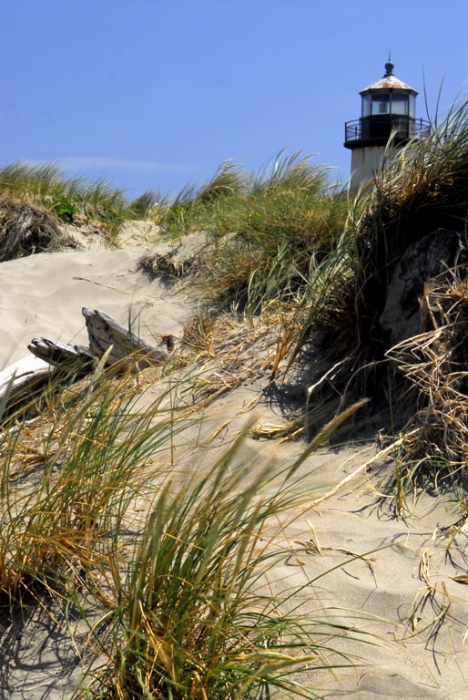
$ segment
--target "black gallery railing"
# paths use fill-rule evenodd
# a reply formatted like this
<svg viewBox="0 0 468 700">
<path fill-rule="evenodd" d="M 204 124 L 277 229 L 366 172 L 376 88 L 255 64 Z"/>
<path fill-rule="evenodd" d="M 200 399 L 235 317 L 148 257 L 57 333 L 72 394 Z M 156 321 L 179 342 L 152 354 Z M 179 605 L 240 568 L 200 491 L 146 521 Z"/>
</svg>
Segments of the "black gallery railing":
<svg viewBox="0 0 468 700">
<path fill-rule="evenodd" d="M 369 117 L 365 117 L 345 123 L 345 143 L 351 143 L 355 141 L 377 140 L 388 141 L 389 137 L 394 133 L 394 138 L 398 141 L 416 138 L 424 138 L 428 133 L 430 129 L 429 122 L 421 118 L 415 118 L 404 115 L 392 115 L 374 115 Z"/>
</svg>

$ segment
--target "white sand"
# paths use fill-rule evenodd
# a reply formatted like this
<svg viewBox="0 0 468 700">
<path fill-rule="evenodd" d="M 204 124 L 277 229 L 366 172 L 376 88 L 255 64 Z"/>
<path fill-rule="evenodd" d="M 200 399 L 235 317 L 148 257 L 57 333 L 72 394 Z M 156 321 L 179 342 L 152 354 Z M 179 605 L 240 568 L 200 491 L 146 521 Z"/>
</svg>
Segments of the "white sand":
<svg viewBox="0 0 468 700">
<path fill-rule="evenodd" d="M 461 515 L 459 511 L 450 507 L 450 497 L 421 495 L 402 519 L 394 518 L 391 499 L 387 497 L 377 504 L 378 473 L 362 471 L 346 487 L 320 505 L 298 513 L 296 521 L 285 530 L 283 538 L 291 548 L 291 557 L 281 563 L 269 576 L 271 588 L 280 599 L 291 586 L 306 585 L 295 601 L 316 612 L 316 617 L 364 630 L 368 644 L 350 641 L 330 642 L 344 651 L 365 658 L 364 667 L 330 674 L 310 674 L 310 687 L 323 688 L 326 699 L 351 698 L 374 700 L 387 698 L 464 700 L 468 695 L 468 588 L 452 579 L 468 570 L 467 534 L 460 532 L 449 549 L 451 527 Z M 156 282 L 151 283 L 135 268 L 141 247 L 115 251 L 47 253 L 0 265 L 0 315 L 3 331 L 0 352 L 0 366 L 5 366 L 24 356 L 27 342 L 37 335 L 63 341 L 86 344 L 86 334 L 80 310 L 84 306 L 101 309 L 125 324 L 129 316 L 138 321 L 139 333 L 149 340 L 161 333 L 181 334 L 182 326 L 193 314 L 193 306 L 186 297 L 173 295 Z M 43 619 L 34 619 L 26 629 L 24 645 L 14 643 L 10 655 L 6 648 L 0 670 L 3 680 L 0 688 L 4 699 L 59 700 L 76 681 L 80 672 L 67 637 Z M 328 449 L 310 457 L 301 468 L 307 476 L 312 500 L 373 456 L 375 445 L 338 450 Z M 202 429 L 210 436 L 230 418 L 236 418 L 220 433 L 216 444 L 222 449 L 251 415 L 239 413 L 263 386 L 260 382 L 239 388 L 215 402 Z M 245 446 L 257 466 L 272 457 L 288 464 L 305 445 L 258 441 L 248 438 Z M 258 417 L 281 419 L 278 405 L 262 403 L 255 408 Z M 184 449 L 191 455 L 199 435 Z M 316 537 L 322 553 L 314 551 L 311 540 Z M 327 574 L 330 569 L 344 563 L 341 567 Z M 433 589 L 424 579 L 424 570 Z"/>
</svg>

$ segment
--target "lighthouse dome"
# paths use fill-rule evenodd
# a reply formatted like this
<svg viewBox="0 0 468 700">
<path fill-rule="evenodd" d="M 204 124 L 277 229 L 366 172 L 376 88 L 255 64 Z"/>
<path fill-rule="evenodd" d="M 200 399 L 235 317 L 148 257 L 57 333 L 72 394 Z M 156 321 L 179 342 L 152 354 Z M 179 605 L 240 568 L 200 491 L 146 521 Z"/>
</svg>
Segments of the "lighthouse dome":
<svg viewBox="0 0 468 700">
<path fill-rule="evenodd" d="M 395 89 L 409 92 L 416 96 L 418 92 L 395 76 L 393 72 L 394 64 L 389 60 L 385 65 L 386 72 L 384 76 L 361 91 L 360 94 L 364 95 L 371 91 Z"/>
</svg>

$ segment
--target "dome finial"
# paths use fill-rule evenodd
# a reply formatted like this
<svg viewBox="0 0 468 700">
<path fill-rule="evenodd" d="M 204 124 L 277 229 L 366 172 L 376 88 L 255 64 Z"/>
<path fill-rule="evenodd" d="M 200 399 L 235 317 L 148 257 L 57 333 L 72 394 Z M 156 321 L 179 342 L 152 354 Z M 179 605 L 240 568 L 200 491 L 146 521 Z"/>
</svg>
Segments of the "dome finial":
<svg viewBox="0 0 468 700">
<path fill-rule="evenodd" d="M 389 58 L 387 62 L 385 64 L 385 68 L 386 72 L 384 76 L 384 77 L 388 77 L 392 75 L 393 75 L 394 64 L 391 60 L 391 51 L 389 51 Z"/>
</svg>

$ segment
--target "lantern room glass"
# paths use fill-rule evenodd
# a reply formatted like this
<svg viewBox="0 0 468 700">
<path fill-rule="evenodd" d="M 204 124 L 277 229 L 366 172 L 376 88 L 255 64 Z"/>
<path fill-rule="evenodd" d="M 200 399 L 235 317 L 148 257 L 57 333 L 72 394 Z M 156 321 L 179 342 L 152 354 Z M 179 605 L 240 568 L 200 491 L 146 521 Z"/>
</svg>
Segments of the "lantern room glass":
<svg viewBox="0 0 468 700">
<path fill-rule="evenodd" d="M 408 115 L 409 108 L 409 104 L 408 95 L 402 94 L 393 94 L 391 101 L 391 113 L 399 115 Z"/>
<path fill-rule="evenodd" d="M 390 94 L 373 94 L 372 97 L 372 115 L 384 115 L 390 113 Z"/>
<path fill-rule="evenodd" d="M 361 116 L 366 117 L 370 116 L 371 112 L 371 97 L 370 95 L 366 95 L 362 97 L 362 112 Z"/>
<path fill-rule="evenodd" d="M 387 92 L 379 92 L 381 91 L 362 96 L 362 107 L 361 116 L 366 117 L 380 115 L 387 115 L 391 114 L 415 117 L 415 95 L 404 93 L 391 91 Z"/>
</svg>

